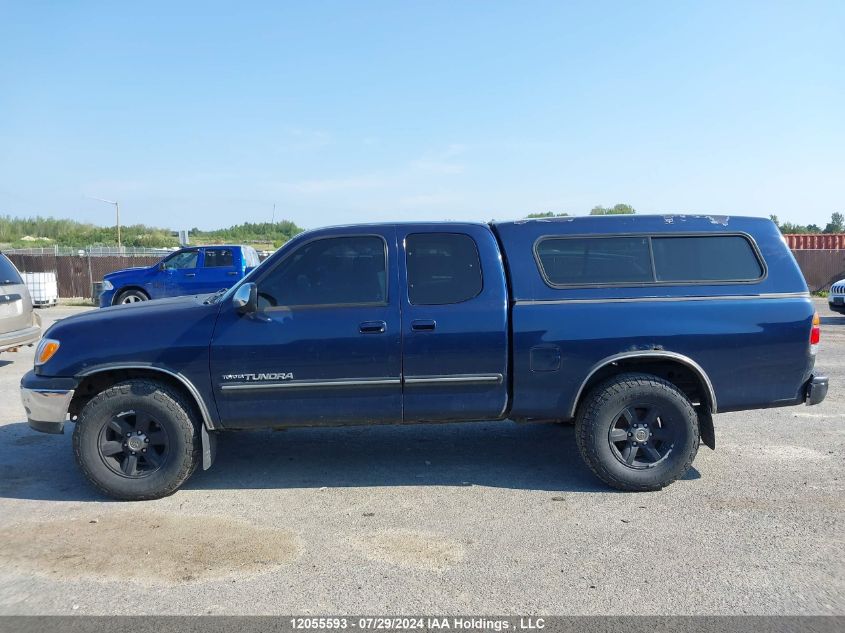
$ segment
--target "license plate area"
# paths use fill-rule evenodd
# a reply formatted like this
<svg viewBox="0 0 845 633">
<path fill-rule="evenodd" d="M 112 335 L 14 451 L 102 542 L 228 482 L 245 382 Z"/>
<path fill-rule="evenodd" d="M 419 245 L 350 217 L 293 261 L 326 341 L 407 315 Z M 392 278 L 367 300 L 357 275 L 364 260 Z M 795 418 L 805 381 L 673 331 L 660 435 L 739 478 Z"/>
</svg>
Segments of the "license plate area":
<svg viewBox="0 0 845 633">
<path fill-rule="evenodd" d="M 22 303 L 19 299 L 15 301 L 5 302 L 0 302 L 0 317 L 5 317 L 16 316 L 22 313 Z"/>
</svg>

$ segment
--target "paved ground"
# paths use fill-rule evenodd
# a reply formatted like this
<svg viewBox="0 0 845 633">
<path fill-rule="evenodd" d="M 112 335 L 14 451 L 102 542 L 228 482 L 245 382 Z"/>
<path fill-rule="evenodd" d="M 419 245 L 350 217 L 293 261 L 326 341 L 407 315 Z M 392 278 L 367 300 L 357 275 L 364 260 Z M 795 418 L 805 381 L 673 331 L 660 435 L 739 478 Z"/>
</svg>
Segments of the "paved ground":
<svg viewBox="0 0 845 633">
<path fill-rule="evenodd" d="M 495 423 L 397 428 L 308 430 L 224 436 L 214 469 L 197 473 L 182 491 L 164 500 L 134 504 L 109 502 L 93 493 L 73 464 L 69 436 L 40 435 L 27 429 L 17 391 L 18 380 L 32 364 L 32 349 L 0 356 L 0 613 L 115 614 L 176 613 L 576 613 L 653 614 L 670 613 L 845 614 L 845 317 L 834 316 L 820 301 L 824 332 L 818 366 L 831 376 L 832 392 L 822 405 L 716 416 L 718 451 L 702 448 L 689 477 L 656 494 L 615 494 L 598 484 L 578 459 L 571 427 Z M 62 307 L 42 311 L 45 322 L 80 310 Z"/>
</svg>

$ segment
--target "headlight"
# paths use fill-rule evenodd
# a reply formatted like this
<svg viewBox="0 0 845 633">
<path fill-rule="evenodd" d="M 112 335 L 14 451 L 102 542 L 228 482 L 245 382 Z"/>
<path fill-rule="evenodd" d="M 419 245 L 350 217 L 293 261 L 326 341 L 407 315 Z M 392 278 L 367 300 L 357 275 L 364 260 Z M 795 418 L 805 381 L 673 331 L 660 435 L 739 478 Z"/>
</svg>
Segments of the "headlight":
<svg viewBox="0 0 845 633">
<path fill-rule="evenodd" d="M 43 338 L 39 343 L 35 355 L 35 366 L 41 366 L 53 357 L 60 347 L 59 341 L 52 339 Z"/>
<path fill-rule="evenodd" d="M 114 289 L 114 288 L 113 284 L 109 281 L 107 280 L 103 280 L 102 285 L 102 290 L 105 291 L 109 291 Z"/>
</svg>

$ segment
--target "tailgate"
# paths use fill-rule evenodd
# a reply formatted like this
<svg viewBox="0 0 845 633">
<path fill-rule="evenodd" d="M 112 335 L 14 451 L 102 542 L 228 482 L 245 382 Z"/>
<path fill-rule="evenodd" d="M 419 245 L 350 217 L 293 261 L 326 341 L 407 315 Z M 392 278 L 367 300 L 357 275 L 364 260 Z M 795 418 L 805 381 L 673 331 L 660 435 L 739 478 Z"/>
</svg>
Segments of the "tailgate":
<svg viewBox="0 0 845 633">
<path fill-rule="evenodd" d="M 0 285 L 0 334 L 7 333 L 27 328 L 32 325 L 32 307 L 28 292 L 25 286 L 20 284 Z"/>
</svg>

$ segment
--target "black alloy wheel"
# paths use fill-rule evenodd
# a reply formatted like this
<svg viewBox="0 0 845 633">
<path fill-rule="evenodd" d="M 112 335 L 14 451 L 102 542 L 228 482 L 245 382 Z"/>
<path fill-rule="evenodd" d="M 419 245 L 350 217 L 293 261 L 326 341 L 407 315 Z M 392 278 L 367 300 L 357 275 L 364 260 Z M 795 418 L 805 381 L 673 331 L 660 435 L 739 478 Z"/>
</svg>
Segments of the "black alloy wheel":
<svg viewBox="0 0 845 633">
<path fill-rule="evenodd" d="M 608 435 L 608 440 L 614 456 L 627 467 L 639 469 L 652 468 L 668 458 L 677 439 L 677 425 L 673 425 L 670 419 L 662 416 L 657 405 L 648 402 L 625 407 L 614 420 Z"/>
<path fill-rule="evenodd" d="M 146 477 L 157 471 L 166 462 L 168 455 L 168 436 L 166 430 L 149 412 L 142 410 L 132 410 L 116 414 L 107 425 L 102 428 L 99 440 L 99 451 L 105 465 L 114 472 L 125 477 L 135 478 Z"/>
</svg>

